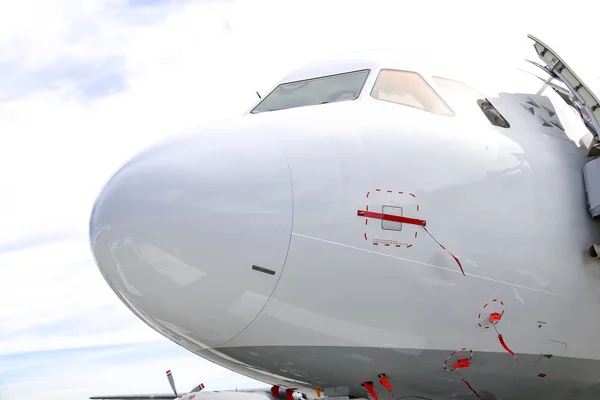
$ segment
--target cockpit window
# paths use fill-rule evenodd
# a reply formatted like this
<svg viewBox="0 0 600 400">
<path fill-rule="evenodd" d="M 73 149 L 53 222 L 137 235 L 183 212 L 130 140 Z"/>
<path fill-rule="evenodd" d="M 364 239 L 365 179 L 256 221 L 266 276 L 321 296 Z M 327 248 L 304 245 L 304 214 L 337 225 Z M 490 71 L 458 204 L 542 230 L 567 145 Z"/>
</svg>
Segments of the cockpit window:
<svg viewBox="0 0 600 400">
<path fill-rule="evenodd" d="M 463 82 L 436 76 L 432 77 L 432 78 L 436 85 L 439 86 L 441 94 L 444 98 L 453 108 L 458 115 L 468 115 L 476 117 L 481 117 L 481 111 L 476 102 L 481 99 L 485 99 L 485 96 Z"/>
<path fill-rule="evenodd" d="M 485 96 L 465 83 L 458 81 L 446 78 L 434 76 L 433 79 L 436 84 L 450 93 L 452 93 L 457 96 L 466 97 L 473 99 L 480 99 L 485 98 Z"/>
<path fill-rule="evenodd" d="M 355 100 L 360 94 L 370 71 L 368 70 L 361 70 L 351 72 L 321 77 L 300 81 L 285 83 L 279 85 L 254 108 L 250 113 L 256 113 L 279 110 L 312 105 L 337 102 L 347 100 Z"/>
<path fill-rule="evenodd" d="M 489 101 L 485 96 L 465 83 L 450 79 L 434 76 L 433 80 L 442 89 L 444 97 L 449 100 L 450 103 L 459 114 L 463 113 L 465 114 L 478 115 L 482 112 L 492 125 L 504 128 L 510 128 L 510 124 L 494 106 Z"/>
<path fill-rule="evenodd" d="M 413 107 L 433 113 L 443 115 L 452 116 L 455 114 L 428 83 L 416 72 L 385 69 L 382 69 L 379 74 L 370 95 L 376 99 Z"/>
</svg>

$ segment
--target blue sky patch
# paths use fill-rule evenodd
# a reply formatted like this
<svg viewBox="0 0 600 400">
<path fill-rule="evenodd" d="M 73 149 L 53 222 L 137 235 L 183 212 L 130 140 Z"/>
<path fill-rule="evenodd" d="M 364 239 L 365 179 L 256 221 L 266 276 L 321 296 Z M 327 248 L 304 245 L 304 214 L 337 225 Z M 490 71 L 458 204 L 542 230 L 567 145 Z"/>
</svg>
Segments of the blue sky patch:
<svg viewBox="0 0 600 400">
<path fill-rule="evenodd" d="M 125 58 L 121 56 L 115 56 L 101 60 L 87 60 L 65 59 L 36 70 L 24 70 L 18 61 L 14 61 L 0 65 L 0 101 L 14 99 L 42 90 L 52 90 L 71 85 L 80 95 L 92 99 L 102 97 L 121 91 L 125 89 Z"/>
<path fill-rule="evenodd" d="M 51 234 L 32 234 L 3 243 L 0 242 L 0 254 L 4 254 L 37 247 L 48 244 L 64 240 L 72 236 L 65 233 L 53 233 Z"/>
<path fill-rule="evenodd" d="M 168 4 L 173 2 L 173 0 L 127 0 L 127 4 L 132 7 L 137 7 L 154 6 Z"/>
</svg>

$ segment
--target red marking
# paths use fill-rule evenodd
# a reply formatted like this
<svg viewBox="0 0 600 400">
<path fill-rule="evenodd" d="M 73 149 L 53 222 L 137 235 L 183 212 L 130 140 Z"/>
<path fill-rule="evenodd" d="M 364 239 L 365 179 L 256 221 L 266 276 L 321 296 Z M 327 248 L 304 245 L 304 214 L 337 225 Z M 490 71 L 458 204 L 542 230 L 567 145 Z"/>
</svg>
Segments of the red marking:
<svg viewBox="0 0 600 400">
<path fill-rule="evenodd" d="M 201 390 L 205 388 L 205 386 L 202 382 L 199 386 L 200 391 Z"/>
<path fill-rule="evenodd" d="M 399 244 L 395 245 L 397 247 L 401 247 L 401 245 L 397 245 Z"/>
<path fill-rule="evenodd" d="M 385 220 L 390 221 L 410 224 L 417 225 L 426 226 L 426 221 L 418 219 L 380 213 L 358 210 L 357 213 L 358 216 L 363 216 L 369 218 L 373 218 Z"/>
<path fill-rule="evenodd" d="M 453 258 L 458 265 L 463 276 L 466 276 L 463 269 L 462 265 L 459 259 L 451 252 L 431 235 L 431 234 L 423 224 L 423 228 L 435 242 Z"/>
<path fill-rule="evenodd" d="M 169 370 L 166 371 L 167 376 L 171 376 L 171 371 Z"/>
<path fill-rule="evenodd" d="M 407 244 L 407 248 L 413 247 L 412 246 L 412 244 L 408 245 Z"/>
<path fill-rule="evenodd" d="M 366 206 L 366 211 L 368 211 L 368 207 L 369 208 L 367 204 Z"/>
<path fill-rule="evenodd" d="M 451 364 L 452 368 L 457 369 L 470 367 L 470 364 L 469 359 L 465 358 L 461 358 L 463 359 L 459 359 L 457 363 L 453 364 Z"/>
<path fill-rule="evenodd" d="M 367 235 L 365 231 L 364 236 L 365 240 L 369 240 L 367 238 Z"/>
<path fill-rule="evenodd" d="M 392 190 L 387 190 L 388 193 L 392 193 Z"/>
<path fill-rule="evenodd" d="M 367 192 L 366 198 L 367 197 L 368 199 L 370 192 Z"/>
<path fill-rule="evenodd" d="M 482 307 L 485 308 L 486 308 L 488 304 L 487 303 Z"/>
<path fill-rule="evenodd" d="M 477 318 L 480 319 L 481 317 L 481 313 L 479 313 Z M 481 327 L 483 327 L 480 322 L 479 324 L 478 322 L 478 326 Z M 487 327 L 484 327 L 484 329 L 489 329 L 489 326 L 485 326 Z M 487 307 L 487 304 L 486 305 Z M 485 309 L 485 306 L 484 307 Z"/>
<path fill-rule="evenodd" d="M 416 197 L 413 193 L 409 193 L 411 197 L 412 196 L 413 198 Z"/>
<path fill-rule="evenodd" d="M 467 380 L 466 380 L 461 376 L 460 378 L 467 386 L 479 399 L 484 400 L 473 388 L 469 383 Z"/>
<path fill-rule="evenodd" d="M 460 261 L 456 256 L 446 249 L 444 248 L 448 254 L 450 254 L 454 259 L 458 265 L 460 269 L 463 276 L 466 276 L 463 269 L 462 265 Z"/>
<path fill-rule="evenodd" d="M 378 400 L 378 396 L 374 389 L 373 384 L 373 382 L 363 382 L 361 385 L 366 388 L 366 389 L 373 398 L 373 399 Z"/>
<path fill-rule="evenodd" d="M 388 247 L 391 245 L 387 243 L 383 244 L 387 247 Z"/>
<path fill-rule="evenodd" d="M 456 369 L 461 368 L 465 368 L 470 366 L 470 362 L 473 356 L 473 352 L 469 349 L 465 348 L 463 348 L 460 350 L 455 351 L 448 356 L 444 362 L 443 367 L 446 371 L 456 371 Z M 452 357 L 459 351 L 469 351 L 471 357 L 459 359 L 457 364 L 452 364 L 450 370 L 447 366 L 447 364 L 451 357 Z M 459 375 L 460 377 L 460 372 Z"/>
<path fill-rule="evenodd" d="M 379 243 L 375 242 L 372 244 L 377 246 L 378 244 Z"/>
<path fill-rule="evenodd" d="M 380 189 L 376 189 L 376 191 L 380 192 L 382 190 Z"/>
<path fill-rule="evenodd" d="M 275 385 L 271 387 L 271 394 L 274 396 L 272 397 L 278 398 L 279 396 L 279 391 L 280 387 L 277 385 Z"/>
<path fill-rule="evenodd" d="M 489 319 L 490 322 L 493 323 L 497 320 L 498 321 L 500 321 L 502 317 L 502 315 L 497 313 L 492 313 Z"/>
<path fill-rule="evenodd" d="M 400 194 L 404 194 L 404 192 L 397 192 Z"/>
<path fill-rule="evenodd" d="M 537 376 L 541 378 L 543 378 L 547 376 L 547 374 L 543 373 L 539 373 Z"/>
<path fill-rule="evenodd" d="M 506 344 L 501 334 L 498 334 L 498 338 L 502 346 L 515 360 L 516 361 L 518 362 L 518 359 L 515 354 Z"/>
<path fill-rule="evenodd" d="M 368 219 L 365 219 L 365 225 L 368 225 Z"/>
<path fill-rule="evenodd" d="M 293 392 L 297 389 L 293 388 L 289 388 L 285 390 L 287 400 L 294 400 L 293 396 Z"/>
<path fill-rule="evenodd" d="M 419 211 L 419 205 L 415 206 L 417 207 L 417 211 Z"/>
<path fill-rule="evenodd" d="M 379 374 L 380 382 L 387 390 L 391 393 L 393 389 L 386 376 L 386 374 Z"/>
<path fill-rule="evenodd" d="M 418 232 L 415 232 L 415 238 L 417 238 L 418 234 Z"/>
</svg>

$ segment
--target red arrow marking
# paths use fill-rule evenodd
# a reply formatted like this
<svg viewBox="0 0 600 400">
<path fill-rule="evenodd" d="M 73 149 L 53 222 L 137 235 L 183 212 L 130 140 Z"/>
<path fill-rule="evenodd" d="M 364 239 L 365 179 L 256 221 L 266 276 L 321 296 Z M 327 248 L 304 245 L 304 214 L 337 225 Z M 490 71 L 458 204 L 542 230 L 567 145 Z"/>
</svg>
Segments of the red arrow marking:
<svg viewBox="0 0 600 400">
<path fill-rule="evenodd" d="M 379 213 L 361 210 L 358 210 L 357 213 L 358 216 L 362 216 L 368 218 L 372 218 L 390 221 L 411 224 L 415 225 L 426 226 L 426 221 L 418 219 L 399 216 L 388 214 Z"/>
</svg>

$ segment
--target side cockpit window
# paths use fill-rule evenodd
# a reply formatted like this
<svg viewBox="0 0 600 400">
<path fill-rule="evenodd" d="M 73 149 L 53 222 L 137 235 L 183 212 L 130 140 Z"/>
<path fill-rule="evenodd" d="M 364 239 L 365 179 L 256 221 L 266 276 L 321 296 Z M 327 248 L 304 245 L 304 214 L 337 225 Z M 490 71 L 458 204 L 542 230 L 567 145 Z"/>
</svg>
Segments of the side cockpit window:
<svg viewBox="0 0 600 400">
<path fill-rule="evenodd" d="M 478 117 L 482 113 L 492 125 L 504 128 L 510 128 L 510 124 L 493 105 L 487 99 L 484 95 L 466 84 L 452 79 L 434 76 L 433 80 L 442 90 L 443 95 L 460 115 L 471 115 Z"/>
<path fill-rule="evenodd" d="M 434 75 L 433 79 L 436 84 L 442 88 L 449 90 L 460 96 L 473 98 L 474 97 L 480 98 L 484 95 L 474 89 L 470 86 L 462 82 L 451 79 L 435 76 Z"/>
<path fill-rule="evenodd" d="M 361 70 L 351 72 L 321 77 L 299 81 L 280 84 L 250 112 L 254 114 L 264 112 L 321 104 L 330 103 L 348 100 L 354 100 L 358 98 L 368 76 L 370 70 Z"/>
<path fill-rule="evenodd" d="M 417 72 L 386 69 L 381 69 L 371 93 L 372 97 L 379 100 L 391 102 L 424 110 L 435 114 L 453 116 L 454 112 L 450 108 L 427 82 Z"/>
</svg>

